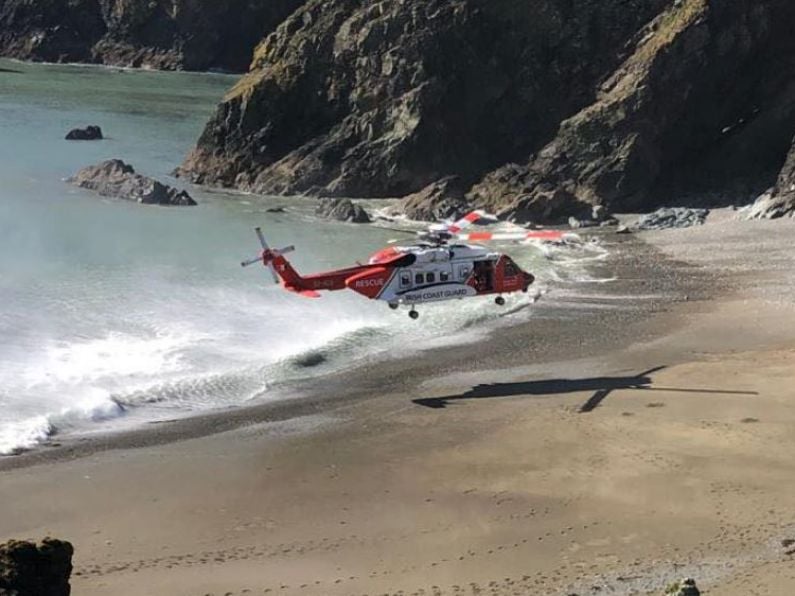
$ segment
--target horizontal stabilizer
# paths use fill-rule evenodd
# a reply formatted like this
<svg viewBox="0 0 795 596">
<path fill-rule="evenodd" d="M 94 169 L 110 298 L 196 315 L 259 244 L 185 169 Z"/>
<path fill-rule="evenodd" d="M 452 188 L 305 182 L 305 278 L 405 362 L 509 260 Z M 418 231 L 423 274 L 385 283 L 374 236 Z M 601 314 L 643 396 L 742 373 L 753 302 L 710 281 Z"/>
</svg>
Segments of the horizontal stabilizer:
<svg viewBox="0 0 795 596">
<path fill-rule="evenodd" d="M 320 298 L 321 294 L 316 291 L 312 290 L 304 290 L 300 289 L 290 286 L 285 286 L 285 289 L 289 291 L 300 295 L 307 298 Z"/>
</svg>

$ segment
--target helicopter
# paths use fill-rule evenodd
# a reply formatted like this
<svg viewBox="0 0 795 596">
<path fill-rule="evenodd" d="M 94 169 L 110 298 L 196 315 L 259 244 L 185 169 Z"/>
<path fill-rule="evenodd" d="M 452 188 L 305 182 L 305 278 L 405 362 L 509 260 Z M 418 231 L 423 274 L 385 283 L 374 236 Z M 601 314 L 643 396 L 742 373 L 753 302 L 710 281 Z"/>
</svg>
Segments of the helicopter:
<svg viewBox="0 0 795 596">
<path fill-rule="evenodd" d="M 285 256 L 295 250 L 294 245 L 278 249 L 270 248 L 260 227 L 254 228 L 261 246 L 261 254 L 240 264 L 243 268 L 260 262 L 270 271 L 275 283 L 280 283 L 285 290 L 307 298 L 319 298 L 322 291 L 351 290 L 369 299 L 385 301 L 392 310 L 408 305 L 410 318 L 417 319 L 419 315 L 416 305 L 488 295 L 495 295 L 494 302 L 499 306 L 505 305 L 505 294 L 527 292 L 536 277 L 522 269 L 506 254 L 490 250 L 478 243 L 493 241 L 512 241 L 532 240 L 550 242 L 562 242 L 568 234 L 554 230 L 525 230 L 514 232 L 465 232 L 472 224 L 495 223 L 496 219 L 480 209 L 469 213 L 457 221 L 447 221 L 430 225 L 426 230 L 417 233 L 417 240 L 414 244 L 389 246 L 374 253 L 365 264 L 308 275 L 299 274 Z"/>
</svg>

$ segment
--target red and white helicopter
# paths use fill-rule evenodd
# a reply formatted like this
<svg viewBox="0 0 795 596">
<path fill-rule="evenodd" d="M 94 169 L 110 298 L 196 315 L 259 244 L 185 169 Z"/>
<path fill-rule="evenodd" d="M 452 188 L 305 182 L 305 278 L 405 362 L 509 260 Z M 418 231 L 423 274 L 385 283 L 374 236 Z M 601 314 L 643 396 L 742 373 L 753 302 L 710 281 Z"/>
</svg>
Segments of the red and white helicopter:
<svg viewBox="0 0 795 596">
<path fill-rule="evenodd" d="M 418 232 L 419 242 L 411 245 L 386 247 L 372 255 L 367 264 L 303 276 L 292 267 L 285 255 L 295 250 L 294 246 L 277 249 L 270 249 L 260 228 L 255 229 L 263 250 L 259 256 L 241 263 L 244 267 L 260 262 L 270 270 L 276 283 L 280 282 L 285 289 L 305 297 L 320 298 L 319 291 L 334 291 L 350 289 L 370 299 L 383 300 L 394 310 L 403 304 L 410 307 L 409 316 L 416 320 L 419 315 L 415 307 L 419 304 L 495 294 L 495 303 L 501 306 L 505 304 L 504 294 L 526 292 L 535 279 L 533 275 L 522 270 L 509 256 L 469 242 L 536 240 L 555 242 L 563 240 L 567 233 L 551 230 L 539 230 L 501 233 L 479 232 L 461 233 L 470 226 L 482 222 L 492 223 L 496 220 L 479 209 L 468 214 L 457 222 L 447 222 L 431 225 L 426 232 Z"/>
</svg>

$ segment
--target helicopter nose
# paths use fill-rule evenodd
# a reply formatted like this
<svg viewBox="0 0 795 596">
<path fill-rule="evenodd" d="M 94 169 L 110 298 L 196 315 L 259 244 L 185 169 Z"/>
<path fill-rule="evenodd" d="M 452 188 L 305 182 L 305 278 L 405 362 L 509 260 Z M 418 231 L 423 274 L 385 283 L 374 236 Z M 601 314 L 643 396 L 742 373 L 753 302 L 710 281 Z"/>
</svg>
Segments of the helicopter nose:
<svg viewBox="0 0 795 596">
<path fill-rule="evenodd" d="M 527 272 L 523 272 L 525 280 L 525 290 L 535 281 L 535 277 L 531 274 Z"/>
</svg>

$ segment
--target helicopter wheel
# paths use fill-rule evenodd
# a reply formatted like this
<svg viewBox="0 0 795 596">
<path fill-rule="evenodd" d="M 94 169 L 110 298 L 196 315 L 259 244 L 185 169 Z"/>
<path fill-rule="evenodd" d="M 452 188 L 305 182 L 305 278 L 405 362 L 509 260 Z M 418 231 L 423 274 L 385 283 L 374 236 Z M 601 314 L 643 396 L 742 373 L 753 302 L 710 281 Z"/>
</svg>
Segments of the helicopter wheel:
<svg viewBox="0 0 795 596">
<path fill-rule="evenodd" d="M 504 298 L 505 297 L 499 296 L 495 298 L 495 303 L 499 306 L 504 306 L 506 302 Z"/>
<path fill-rule="evenodd" d="M 399 304 L 395 303 L 388 303 L 389 308 L 392 310 L 396 310 L 399 308 Z"/>
<path fill-rule="evenodd" d="M 419 315 L 419 312 L 415 310 L 411 309 L 413 310 L 409 311 L 409 317 L 414 320 L 418 319 Z"/>
</svg>

